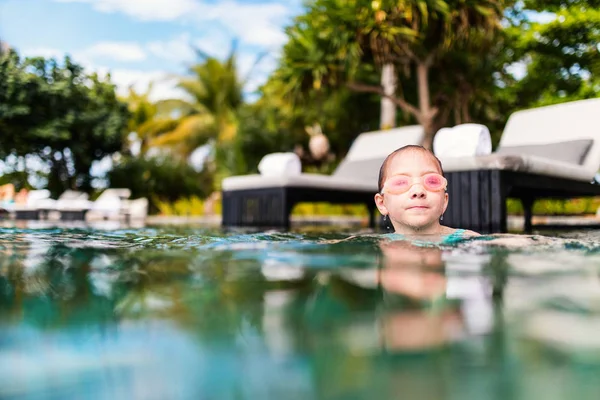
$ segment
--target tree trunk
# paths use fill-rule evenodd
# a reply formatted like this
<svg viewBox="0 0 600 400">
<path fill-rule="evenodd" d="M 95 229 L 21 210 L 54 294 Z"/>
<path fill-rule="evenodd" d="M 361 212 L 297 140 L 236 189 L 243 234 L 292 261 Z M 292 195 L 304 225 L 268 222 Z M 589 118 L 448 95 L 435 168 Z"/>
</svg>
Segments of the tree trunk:
<svg viewBox="0 0 600 400">
<path fill-rule="evenodd" d="M 462 117 L 463 123 L 467 123 L 471 122 L 471 119 L 469 111 L 469 107 L 468 98 L 467 98 L 463 101 L 462 106 Z"/>
<path fill-rule="evenodd" d="M 382 96 L 381 101 L 380 129 L 388 129 L 396 126 L 396 105 L 389 97 Z M 385 94 L 390 96 L 394 96 L 396 92 L 397 84 L 395 69 L 394 64 L 388 63 L 383 66 L 381 77 L 381 85 Z"/>
<path fill-rule="evenodd" d="M 461 124 L 462 122 L 462 117 L 461 115 L 459 102 L 457 101 L 454 107 L 454 124 L 457 125 Z"/>
<path fill-rule="evenodd" d="M 419 104 L 419 122 L 422 126 L 424 130 L 424 137 L 422 145 L 428 149 L 433 150 L 433 138 L 435 133 L 434 126 L 434 119 L 436 113 L 432 110 L 430 102 L 429 84 L 428 79 L 429 62 L 423 62 L 421 61 L 417 63 L 417 75 Z"/>
</svg>

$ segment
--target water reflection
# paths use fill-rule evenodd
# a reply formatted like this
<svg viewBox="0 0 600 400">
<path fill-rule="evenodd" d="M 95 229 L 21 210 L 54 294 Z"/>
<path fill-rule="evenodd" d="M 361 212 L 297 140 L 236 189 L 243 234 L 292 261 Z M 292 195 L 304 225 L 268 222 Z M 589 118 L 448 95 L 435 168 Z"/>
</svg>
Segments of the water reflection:
<svg viewBox="0 0 600 400">
<path fill-rule="evenodd" d="M 555 239 L 551 247 L 510 249 L 474 241 L 457 246 L 437 246 L 385 240 L 377 235 L 354 237 L 321 233 L 276 233 L 247 234 L 185 230 L 132 229 L 110 230 L 41 228 L 0 230 L 0 398 L 86 397 L 93 398 L 396 398 L 398 394 L 423 399 L 538 398 L 597 398 L 594 373 L 600 372 L 600 343 L 597 339 L 600 294 L 598 246 Z"/>
</svg>

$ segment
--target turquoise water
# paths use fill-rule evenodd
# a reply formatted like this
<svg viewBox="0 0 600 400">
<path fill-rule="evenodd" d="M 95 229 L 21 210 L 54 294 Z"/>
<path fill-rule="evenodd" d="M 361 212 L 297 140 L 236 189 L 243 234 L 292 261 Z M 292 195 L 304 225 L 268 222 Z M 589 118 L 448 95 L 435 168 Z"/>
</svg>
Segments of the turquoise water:
<svg viewBox="0 0 600 400">
<path fill-rule="evenodd" d="M 596 231 L 514 238 L 508 241 L 472 240 L 442 246 L 424 242 L 393 241 L 369 232 L 328 232 L 314 229 L 258 233 L 185 228 L 92 229 L 88 228 L 0 228 L 0 399 L 397 399 L 600 399 L 600 234 Z"/>
</svg>

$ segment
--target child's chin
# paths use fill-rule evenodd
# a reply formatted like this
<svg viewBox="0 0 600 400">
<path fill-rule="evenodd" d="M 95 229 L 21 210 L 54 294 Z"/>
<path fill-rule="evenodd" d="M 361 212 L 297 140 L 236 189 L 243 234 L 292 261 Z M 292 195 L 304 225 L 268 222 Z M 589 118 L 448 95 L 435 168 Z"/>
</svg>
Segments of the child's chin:
<svg viewBox="0 0 600 400">
<path fill-rule="evenodd" d="M 429 226 L 435 221 L 431 219 L 431 217 L 423 215 L 424 216 L 412 216 L 408 221 L 409 225 L 417 229 L 422 228 L 428 227 Z"/>
</svg>

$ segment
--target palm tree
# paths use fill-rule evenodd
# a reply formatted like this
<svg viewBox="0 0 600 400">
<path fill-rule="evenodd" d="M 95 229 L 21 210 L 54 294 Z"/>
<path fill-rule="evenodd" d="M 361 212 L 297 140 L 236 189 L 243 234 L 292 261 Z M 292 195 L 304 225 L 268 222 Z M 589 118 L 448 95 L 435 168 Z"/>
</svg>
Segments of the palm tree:
<svg viewBox="0 0 600 400">
<path fill-rule="evenodd" d="M 375 54 L 382 53 L 386 56 L 385 61 L 398 65 L 416 73 L 418 101 L 418 105 L 411 104 L 400 97 L 389 95 L 384 88 L 354 83 L 349 83 L 354 90 L 378 93 L 388 98 L 405 112 L 413 116 L 423 126 L 425 133 L 424 146 L 431 148 L 434 135 L 438 127 L 435 120 L 441 110 L 432 104 L 429 73 L 432 68 L 438 66 L 445 55 L 462 45 L 462 51 L 477 52 L 478 46 L 488 44 L 499 30 L 503 8 L 503 2 L 499 0 L 478 1 L 474 0 L 449 1 L 423 0 L 414 0 L 412 1 L 394 2 L 395 5 L 387 9 L 379 8 L 380 21 L 409 28 L 415 32 L 417 40 L 406 40 L 400 37 L 375 41 L 371 48 Z M 362 31 L 362 35 L 371 33 L 368 29 Z M 470 45 L 467 49 L 464 44 Z"/>
<path fill-rule="evenodd" d="M 290 76 L 303 77 L 287 80 L 304 88 L 309 87 L 307 78 L 312 78 L 313 88 L 317 89 L 323 84 L 335 84 L 343 80 L 352 90 L 379 94 L 383 100 L 381 126 L 385 128 L 395 123 L 394 109 L 389 102 L 398 107 L 406 114 L 414 117 L 425 129 L 424 145 L 430 148 L 437 127 L 436 120 L 440 114 L 440 108 L 432 103 L 429 72 L 434 68 L 440 66 L 445 55 L 461 46 L 461 51 L 482 52 L 480 44 L 488 43 L 499 29 L 505 2 L 498 0 L 477 1 L 473 0 L 452 1 L 448 0 L 368 0 L 315 0 L 309 7 L 306 14 L 297 18 L 293 27 L 288 30 L 290 41 L 284 50 L 284 59 L 282 70 Z M 416 77 L 416 101 L 411 102 L 396 83 L 401 70 L 407 79 L 414 73 Z M 356 74 L 360 64 L 373 63 L 381 72 L 380 82 L 363 82 Z M 305 55 L 299 54 L 297 48 L 305 48 Z"/>
<path fill-rule="evenodd" d="M 235 42 L 228 57 L 222 61 L 199 50 L 194 49 L 201 61 L 191 66 L 188 75 L 179 78 L 177 86 L 185 92 L 185 98 L 165 100 L 156 103 L 157 115 L 150 131 L 151 137 L 148 141 L 149 147 L 165 147 L 177 154 L 187 158 L 200 146 L 209 145 L 212 151 L 209 167 L 214 170 L 216 177 L 215 182 L 220 182 L 220 178 L 229 174 L 242 172 L 245 164 L 238 135 L 239 112 L 244 103 L 243 88 L 249 75 L 241 79 L 238 72 Z M 259 62 L 262 56 L 255 59 L 255 65 Z"/>
<path fill-rule="evenodd" d="M 141 93 L 136 92 L 132 85 L 130 86 L 128 96 L 123 99 L 127 104 L 130 112 L 130 116 L 127 128 L 128 134 L 135 133 L 141 142 L 140 153 L 143 156 L 148 149 L 148 143 L 151 138 L 164 129 L 161 125 L 157 116 L 157 105 L 149 99 L 154 84 L 150 82 L 145 92 Z M 132 143 L 127 137 L 125 142 L 129 148 Z"/>
<path fill-rule="evenodd" d="M 159 105 L 165 114 L 169 115 L 169 120 L 173 127 L 157 133 L 150 143 L 154 146 L 166 146 L 175 150 L 183 156 L 189 156 L 197 147 L 210 143 L 229 144 L 235 139 L 237 131 L 237 113 L 243 102 L 243 83 L 238 76 L 235 49 L 223 62 L 198 50 L 197 53 L 203 61 L 189 68 L 189 76 L 181 77 L 177 86 L 185 92 L 187 99 L 175 99 L 162 101 Z"/>
</svg>

